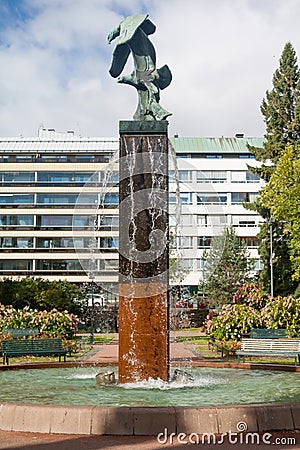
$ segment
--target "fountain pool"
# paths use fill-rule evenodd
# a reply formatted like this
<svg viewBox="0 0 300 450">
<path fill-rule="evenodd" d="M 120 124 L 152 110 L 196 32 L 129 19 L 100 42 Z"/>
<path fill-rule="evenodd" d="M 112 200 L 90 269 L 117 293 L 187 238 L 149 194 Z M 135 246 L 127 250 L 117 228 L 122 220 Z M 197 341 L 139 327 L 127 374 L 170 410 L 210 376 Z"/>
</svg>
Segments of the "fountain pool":
<svg viewBox="0 0 300 450">
<path fill-rule="evenodd" d="M 112 370 L 117 371 L 114 367 L 99 368 L 95 367 L 80 367 L 76 368 L 62 368 L 7 371 L 0 373 L 0 397 L 2 402 L 7 402 L 32 403 L 51 405 L 112 406 L 197 406 L 244 405 L 258 403 L 277 403 L 300 402 L 300 373 L 274 371 L 204 368 L 187 368 L 188 373 L 193 375 L 194 381 L 183 384 L 178 382 L 165 382 L 158 380 L 102 387 L 96 384 L 95 377 L 97 373 Z"/>
</svg>

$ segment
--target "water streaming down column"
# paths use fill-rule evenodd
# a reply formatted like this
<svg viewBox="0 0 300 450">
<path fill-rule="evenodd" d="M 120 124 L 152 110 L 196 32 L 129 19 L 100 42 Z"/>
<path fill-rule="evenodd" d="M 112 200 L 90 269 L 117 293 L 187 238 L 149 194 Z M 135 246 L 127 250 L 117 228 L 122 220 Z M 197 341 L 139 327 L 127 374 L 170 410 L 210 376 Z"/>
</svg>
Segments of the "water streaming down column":
<svg viewBox="0 0 300 450">
<path fill-rule="evenodd" d="M 169 380 L 168 272 L 169 264 L 168 237 L 168 150 L 167 121 L 120 121 L 120 172 L 119 194 L 120 198 L 119 211 L 119 360 L 119 383 L 135 382 L 151 378 Z"/>
</svg>

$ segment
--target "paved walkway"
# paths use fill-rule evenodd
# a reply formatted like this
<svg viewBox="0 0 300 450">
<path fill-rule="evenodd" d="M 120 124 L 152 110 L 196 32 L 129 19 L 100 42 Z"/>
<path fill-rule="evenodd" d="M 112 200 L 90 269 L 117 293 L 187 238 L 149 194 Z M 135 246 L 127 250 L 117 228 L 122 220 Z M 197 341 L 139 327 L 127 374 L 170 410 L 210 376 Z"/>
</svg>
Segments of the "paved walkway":
<svg viewBox="0 0 300 450">
<path fill-rule="evenodd" d="M 196 331 L 190 330 L 184 330 L 180 331 L 171 331 L 170 336 L 170 357 L 171 361 L 182 360 L 192 360 L 200 358 L 196 351 L 196 345 L 184 343 L 185 342 L 176 342 L 176 337 L 179 336 L 181 337 L 186 336 L 188 337 L 193 336 L 204 336 L 204 333 Z M 91 357 L 87 358 L 86 361 L 93 362 L 103 362 L 107 361 L 109 363 L 118 362 L 118 333 L 113 333 L 114 339 L 107 345 L 95 345 L 93 349 Z"/>
<path fill-rule="evenodd" d="M 272 437 L 267 436 L 267 442 L 271 442 L 270 438 L 275 445 L 270 445 L 270 443 L 263 443 L 263 434 L 260 434 L 260 445 L 254 444 L 250 440 L 249 444 L 236 442 L 236 436 L 233 437 L 230 443 L 226 438 L 223 444 L 203 443 L 197 444 L 188 442 L 188 438 L 181 437 L 181 441 L 174 437 L 172 444 L 168 443 L 159 443 L 156 437 L 142 436 L 81 436 L 69 435 L 47 434 L 14 432 L 0 431 L 0 449 L 21 450 L 100 450 L 104 449 L 115 450 L 158 450 L 169 449 L 178 450 L 193 447 L 191 448 L 230 450 L 252 449 L 267 450 L 273 447 L 277 450 L 295 449 L 300 450 L 300 438 L 298 433 L 289 432 L 283 433 L 272 433 Z M 295 439 L 294 443 L 288 446 L 289 439 Z M 195 436 L 191 437 L 195 441 Z"/>
<path fill-rule="evenodd" d="M 91 355 L 87 358 L 85 358 L 85 361 L 90 362 L 101 363 L 105 362 L 109 365 L 112 364 L 116 364 L 118 360 L 118 337 L 116 334 L 114 338 L 110 343 L 106 345 L 94 345 Z M 191 344 L 187 344 L 180 342 L 175 342 L 174 339 L 175 335 L 171 335 L 170 350 L 170 357 L 171 361 L 181 360 L 182 361 L 191 361 L 197 359 L 195 348 L 197 346 Z"/>
</svg>

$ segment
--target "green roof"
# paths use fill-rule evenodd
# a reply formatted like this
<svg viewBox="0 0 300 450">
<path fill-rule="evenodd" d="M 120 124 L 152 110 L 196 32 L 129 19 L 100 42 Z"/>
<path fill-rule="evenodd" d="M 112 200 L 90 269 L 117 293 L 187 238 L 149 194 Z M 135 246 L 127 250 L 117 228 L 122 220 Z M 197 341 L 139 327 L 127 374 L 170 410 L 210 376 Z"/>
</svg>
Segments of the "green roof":
<svg viewBox="0 0 300 450">
<path fill-rule="evenodd" d="M 225 137 L 217 138 L 172 137 L 170 141 L 174 148 L 177 154 L 184 153 L 213 153 L 215 154 L 234 153 L 238 154 L 243 153 L 249 153 L 247 146 L 248 145 L 256 147 L 263 147 L 264 138 L 257 138 L 239 137 L 229 138 Z"/>
</svg>

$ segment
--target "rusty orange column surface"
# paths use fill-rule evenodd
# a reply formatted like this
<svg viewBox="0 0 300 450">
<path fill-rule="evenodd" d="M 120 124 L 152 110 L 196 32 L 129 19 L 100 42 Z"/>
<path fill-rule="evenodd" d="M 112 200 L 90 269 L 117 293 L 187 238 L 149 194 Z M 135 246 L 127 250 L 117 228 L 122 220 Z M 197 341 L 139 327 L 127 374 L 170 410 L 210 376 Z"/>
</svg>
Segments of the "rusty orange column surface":
<svg viewBox="0 0 300 450">
<path fill-rule="evenodd" d="M 168 150 L 167 121 L 156 122 L 120 121 L 120 172 L 119 193 L 120 200 L 119 209 L 119 367 L 118 383 L 125 383 L 151 379 L 169 380 L 169 342 L 168 274 Z"/>
</svg>

